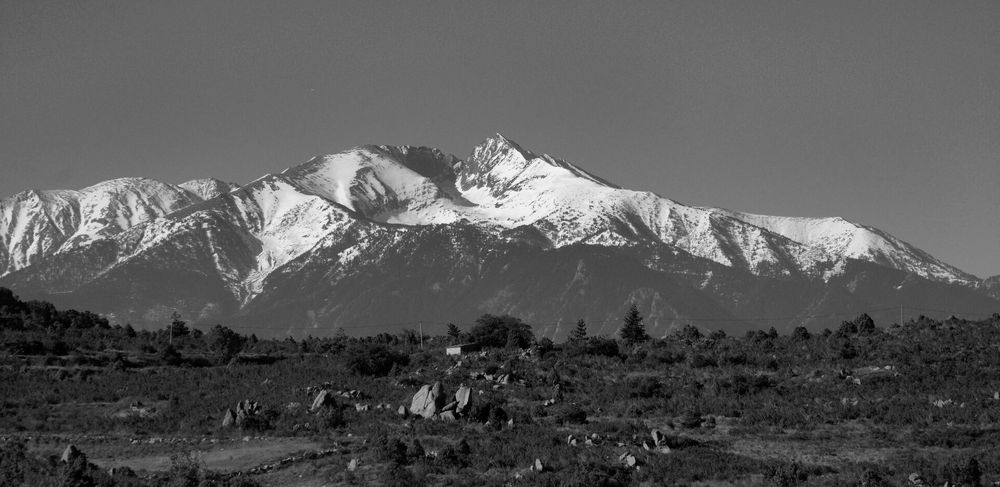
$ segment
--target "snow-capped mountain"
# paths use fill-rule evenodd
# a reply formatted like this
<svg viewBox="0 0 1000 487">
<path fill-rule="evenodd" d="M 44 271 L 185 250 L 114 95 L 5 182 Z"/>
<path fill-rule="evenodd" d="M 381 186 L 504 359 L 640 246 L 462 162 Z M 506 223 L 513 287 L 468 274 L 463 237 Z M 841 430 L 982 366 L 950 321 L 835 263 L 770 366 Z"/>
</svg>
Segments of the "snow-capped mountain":
<svg viewBox="0 0 1000 487">
<path fill-rule="evenodd" d="M 910 300 L 926 305 L 926 294 L 983 311 L 1000 303 L 983 292 L 980 280 L 880 230 L 836 218 L 773 217 L 683 204 L 652 193 L 624 189 L 564 160 L 532 153 L 499 134 L 479 144 L 465 160 L 424 147 L 364 146 L 320 157 L 241 186 L 206 178 L 175 185 L 137 178 L 113 180 L 80 190 L 26 191 L 0 202 L 0 283 L 27 295 L 94 309 L 137 324 L 158 322 L 176 308 L 197 321 L 232 319 L 250 325 L 282 323 L 282 332 L 320 335 L 361 320 L 371 323 L 403 323 L 420 319 L 463 320 L 484 312 L 508 312 L 548 324 L 552 333 L 581 316 L 612 322 L 628 301 L 642 302 L 654 325 L 668 327 L 696 317 L 739 328 L 745 317 L 781 311 L 779 325 L 813 324 L 819 312 L 841 312 Z"/>
<path fill-rule="evenodd" d="M 239 188 L 239 184 L 225 182 L 214 178 L 202 178 L 188 181 L 180 184 L 179 187 L 184 189 L 204 200 L 211 199 Z"/>
</svg>

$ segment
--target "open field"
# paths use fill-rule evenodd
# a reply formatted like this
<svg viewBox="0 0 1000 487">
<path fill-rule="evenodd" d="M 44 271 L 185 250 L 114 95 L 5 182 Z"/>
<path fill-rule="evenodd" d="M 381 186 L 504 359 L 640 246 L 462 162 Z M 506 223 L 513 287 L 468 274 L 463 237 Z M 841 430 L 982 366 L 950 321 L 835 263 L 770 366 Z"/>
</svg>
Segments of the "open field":
<svg viewBox="0 0 1000 487">
<path fill-rule="evenodd" d="M 884 486 L 909 485 L 915 473 L 928 485 L 992 485 L 1000 477 L 1000 316 L 981 321 L 923 319 L 881 329 L 864 316 L 823 333 L 755 331 L 738 338 L 689 328 L 663 339 L 618 340 L 581 336 L 561 344 L 535 339 L 511 317 L 490 317 L 472 329 L 425 340 L 423 350 L 412 335 L 382 335 L 366 339 L 242 340 L 231 354 L 212 344 L 211 334 L 188 333 L 167 346 L 161 333 L 139 332 L 130 337 L 121 329 L 64 331 L 65 341 L 115 343 L 115 349 L 60 345 L 67 353 L 18 354 L 31 331 L 5 332 L 0 363 L 0 434 L 5 438 L 0 473 L 24 485 L 753 485 Z M 450 342 L 475 340 L 485 348 L 449 357 L 443 351 Z M 83 454 L 65 463 L 58 458 L 71 443 Z"/>
</svg>

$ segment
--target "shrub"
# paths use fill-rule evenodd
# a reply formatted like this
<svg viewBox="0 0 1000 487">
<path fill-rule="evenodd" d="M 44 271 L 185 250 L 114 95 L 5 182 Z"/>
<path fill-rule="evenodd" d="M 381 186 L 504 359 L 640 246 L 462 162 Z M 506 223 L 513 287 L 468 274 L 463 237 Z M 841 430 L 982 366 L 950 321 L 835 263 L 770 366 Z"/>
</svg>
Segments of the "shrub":
<svg viewBox="0 0 1000 487">
<path fill-rule="evenodd" d="M 496 316 L 489 314 L 485 314 L 476 320 L 476 323 L 469 332 L 470 339 L 481 346 L 498 348 L 509 347 L 527 348 L 534 343 L 534 336 L 530 326 L 524 323 L 518 318 L 508 315 Z"/>
<path fill-rule="evenodd" d="M 396 364 L 405 365 L 409 364 L 409 356 L 390 349 L 383 345 L 360 345 L 348 349 L 345 353 L 345 364 L 348 370 L 356 374 L 367 376 L 386 376 Z"/>
<path fill-rule="evenodd" d="M 554 415 L 556 420 L 560 424 L 585 424 L 587 421 L 587 413 L 580 407 L 574 404 L 563 404 L 558 406 Z"/>
</svg>

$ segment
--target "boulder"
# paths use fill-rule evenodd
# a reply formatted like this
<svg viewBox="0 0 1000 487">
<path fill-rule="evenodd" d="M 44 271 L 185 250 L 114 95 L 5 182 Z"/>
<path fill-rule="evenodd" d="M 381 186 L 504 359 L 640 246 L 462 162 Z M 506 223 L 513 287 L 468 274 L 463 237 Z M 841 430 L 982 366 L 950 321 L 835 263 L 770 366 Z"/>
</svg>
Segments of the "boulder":
<svg viewBox="0 0 1000 487">
<path fill-rule="evenodd" d="M 358 466 L 359 463 L 357 458 L 352 458 L 354 459 L 351 459 L 347 466 L 347 470 L 353 472 L 357 470 Z"/>
<path fill-rule="evenodd" d="M 463 385 L 458 388 L 455 394 L 456 410 L 460 414 L 465 412 L 469 405 L 471 397 L 471 389 L 468 387 Z"/>
<path fill-rule="evenodd" d="M 536 458 L 532 467 L 532 470 L 536 472 L 541 472 L 544 470 L 544 466 L 541 461 L 540 459 Z"/>
<path fill-rule="evenodd" d="M 237 404 L 236 412 L 237 422 L 242 423 L 247 418 L 258 415 L 263 410 L 258 402 L 245 399 Z"/>
<path fill-rule="evenodd" d="M 457 419 L 453 411 L 445 411 L 439 414 L 439 418 L 445 421 L 456 421 Z"/>
<path fill-rule="evenodd" d="M 444 399 L 442 386 L 440 382 L 436 382 L 433 386 L 425 385 L 415 394 L 411 402 L 410 412 L 428 419 L 434 416 L 441 408 Z"/>
<path fill-rule="evenodd" d="M 455 411 L 457 408 L 457 404 L 459 404 L 455 401 L 452 401 L 443 406 L 442 411 Z"/>
<path fill-rule="evenodd" d="M 66 447 L 59 460 L 63 463 L 70 463 L 74 460 L 78 458 L 83 456 L 83 453 L 73 445 L 71 444 Z"/>
<path fill-rule="evenodd" d="M 653 445 L 657 447 L 661 446 L 666 444 L 667 437 L 661 430 L 657 429 L 653 429 L 651 432 L 651 436 L 653 441 Z"/>
<path fill-rule="evenodd" d="M 333 393 L 329 390 L 323 389 L 316 396 L 310 408 L 310 411 L 316 411 L 324 407 L 336 407 L 337 403 Z"/>
<path fill-rule="evenodd" d="M 357 412 L 366 412 L 370 410 L 370 405 L 368 404 L 356 403 L 355 406 Z"/>
<path fill-rule="evenodd" d="M 568 435 L 566 441 L 567 445 L 573 446 L 577 446 L 578 442 L 577 438 L 573 435 Z"/>
<path fill-rule="evenodd" d="M 925 484 L 923 477 L 918 473 L 914 472 L 909 475 L 908 479 L 911 485 L 916 486 L 924 486 Z"/>
<path fill-rule="evenodd" d="M 227 408 L 222 422 L 222 427 L 226 428 L 234 426 L 236 423 L 236 414 L 231 408 Z"/>
<path fill-rule="evenodd" d="M 637 464 L 637 460 L 635 456 L 627 452 L 625 452 L 619 457 L 619 461 L 624 465 L 628 467 L 635 467 Z"/>
<path fill-rule="evenodd" d="M 400 405 L 398 409 L 397 410 L 397 415 L 404 419 L 407 418 L 409 414 L 409 410 L 404 405 Z"/>
</svg>

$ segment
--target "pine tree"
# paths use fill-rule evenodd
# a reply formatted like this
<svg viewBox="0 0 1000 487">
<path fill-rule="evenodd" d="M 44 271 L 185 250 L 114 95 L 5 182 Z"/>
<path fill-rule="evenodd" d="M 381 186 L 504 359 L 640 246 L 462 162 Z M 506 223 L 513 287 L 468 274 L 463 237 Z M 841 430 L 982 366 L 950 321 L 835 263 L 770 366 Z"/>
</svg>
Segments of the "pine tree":
<svg viewBox="0 0 1000 487">
<path fill-rule="evenodd" d="M 452 323 L 447 323 L 447 336 L 449 336 L 451 344 L 456 344 L 459 340 L 461 333 L 460 329 L 456 325 Z"/>
<path fill-rule="evenodd" d="M 628 343 L 633 344 L 649 340 L 650 336 L 646 333 L 644 325 L 642 324 L 643 318 L 639 312 L 637 306 L 633 303 L 624 318 L 624 323 L 619 332 L 622 339 Z"/>
<path fill-rule="evenodd" d="M 570 333 L 570 341 L 577 341 L 586 339 L 588 335 L 587 330 L 587 325 L 583 319 L 579 319 L 574 329 Z"/>
</svg>

